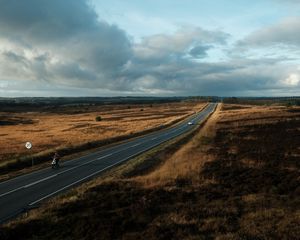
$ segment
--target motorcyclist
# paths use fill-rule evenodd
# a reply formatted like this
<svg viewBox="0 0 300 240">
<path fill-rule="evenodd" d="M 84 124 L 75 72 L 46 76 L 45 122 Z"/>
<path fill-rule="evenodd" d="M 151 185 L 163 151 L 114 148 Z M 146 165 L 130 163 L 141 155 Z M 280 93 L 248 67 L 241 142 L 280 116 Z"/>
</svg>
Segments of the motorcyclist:
<svg viewBox="0 0 300 240">
<path fill-rule="evenodd" d="M 57 151 L 56 151 L 53 157 L 53 164 L 55 164 L 58 168 L 59 164 L 60 156 Z"/>
</svg>

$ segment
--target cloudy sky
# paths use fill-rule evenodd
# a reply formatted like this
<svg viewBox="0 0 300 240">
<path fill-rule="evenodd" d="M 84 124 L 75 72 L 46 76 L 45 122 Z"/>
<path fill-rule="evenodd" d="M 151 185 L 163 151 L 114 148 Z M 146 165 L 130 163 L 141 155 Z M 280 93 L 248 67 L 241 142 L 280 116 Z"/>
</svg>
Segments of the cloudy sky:
<svg viewBox="0 0 300 240">
<path fill-rule="evenodd" d="M 0 97 L 31 96 L 118 96 L 122 95 L 141 96 L 168 96 L 207 95 L 230 96 L 300 96 L 300 0 L 147 0 L 32 0 L 0 0 Z"/>
</svg>

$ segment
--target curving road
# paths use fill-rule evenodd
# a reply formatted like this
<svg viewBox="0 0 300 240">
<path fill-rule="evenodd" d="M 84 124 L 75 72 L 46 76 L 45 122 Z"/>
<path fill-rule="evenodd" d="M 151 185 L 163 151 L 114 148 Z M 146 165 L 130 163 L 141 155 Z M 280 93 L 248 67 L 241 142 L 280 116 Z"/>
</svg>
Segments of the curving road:
<svg viewBox="0 0 300 240">
<path fill-rule="evenodd" d="M 187 124 L 192 121 L 195 125 L 206 119 L 209 114 L 214 111 L 217 103 L 210 103 L 205 109 L 177 125 L 173 127 L 153 133 L 113 146 L 92 154 L 62 163 L 60 170 L 53 170 L 50 167 L 0 183 L 0 224 L 29 209 L 36 207 L 44 200 L 60 193 L 92 178 L 99 175 L 104 171 L 128 160 L 156 146 L 191 130 L 195 126 Z"/>
</svg>

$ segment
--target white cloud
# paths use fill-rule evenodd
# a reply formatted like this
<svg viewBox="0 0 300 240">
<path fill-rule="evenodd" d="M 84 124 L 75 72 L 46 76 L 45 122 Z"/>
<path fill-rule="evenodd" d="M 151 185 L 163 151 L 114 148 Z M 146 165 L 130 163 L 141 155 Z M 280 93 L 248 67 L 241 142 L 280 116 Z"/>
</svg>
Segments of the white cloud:
<svg viewBox="0 0 300 240">
<path fill-rule="evenodd" d="M 192 49 L 196 47 L 202 47 L 202 53 L 205 53 L 207 44 L 225 44 L 230 35 L 220 31 L 208 31 L 201 28 L 197 28 L 188 26 L 183 27 L 178 30 L 173 34 L 158 34 L 151 36 L 143 38 L 141 42 L 134 46 L 135 53 L 136 57 L 143 59 L 159 58 L 163 58 L 167 56 L 181 54 L 179 55 L 186 54 Z"/>
<path fill-rule="evenodd" d="M 285 46 L 283 45 L 295 46 L 300 47 L 300 17 L 290 17 L 285 19 L 284 19 L 277 23 L 271 26 L 262 28 L 250 34 L 238 43 L 241 46 L 251 46 L 260 47 L 271 46 L 269 44 Z"/>
<path fill-rule="evenodd" d="M 297 86 L 299 84 L 300 80 L 300 76 L 297 74 L 290 74 L 284 81 L 285 84 L 292 86 Z"/>
</svg>

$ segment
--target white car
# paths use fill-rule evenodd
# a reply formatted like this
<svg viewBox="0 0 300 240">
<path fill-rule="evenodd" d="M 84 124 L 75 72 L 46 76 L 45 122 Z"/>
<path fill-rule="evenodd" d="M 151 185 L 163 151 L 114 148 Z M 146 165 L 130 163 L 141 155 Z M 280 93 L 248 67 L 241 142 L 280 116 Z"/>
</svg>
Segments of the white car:
<svg viewBox="0 0 300 240">
<path fill-rule="evenodd" d="M 193 125 L 193 122 L 188 122 L 188 125 Z"/>
</svg>

